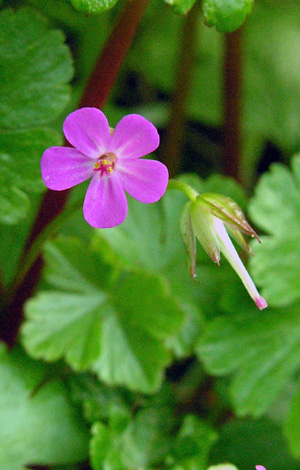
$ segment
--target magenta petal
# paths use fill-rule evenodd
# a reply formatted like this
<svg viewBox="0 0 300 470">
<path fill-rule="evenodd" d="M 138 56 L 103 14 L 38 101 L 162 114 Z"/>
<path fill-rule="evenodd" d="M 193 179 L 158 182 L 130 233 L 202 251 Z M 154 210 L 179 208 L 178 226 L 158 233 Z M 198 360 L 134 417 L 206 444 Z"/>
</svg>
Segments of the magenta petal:
<svg viewBox="0 0 300 470">
<path fill-rule="evenodd" d="M 104 114 L 98 108 L 82 108 L 69 114 L 64 122 L 63 128 L 65 136 L 69 143 L 84 154 L 92 158 L 97 158 L 107 151 L 110 145 L 111 139 L 109 124 Z"/>
<path fill-rule="evenodd" d="M 85 197 L 83 210 L 86 221 L 92 226 L 96 228 L 110 228 L 120 224 L 123 222 L 127 215 L 127 202 L 125 194 L 120 181 L 115 171 L 107 177 L 106 176 L 100 177 L 99 173 L 96 173 L 92 179 Z"/>
<path fill-rule="evenodd" d="M 112 136 L 112 144 L 111 151 L 116 154 L 118 158 L 138 158 L 146 155 L 154 151 L 159 145 L 159 135 L 154 125 L 143 117 L 139 115 L 132 114 L 124 117 L 117 125 Z"/>
<path fill-rule="evenodd" d="M 93 174 L 93 161 L 75 149 L 66 147 L 51 147 L 44 152 L 41 161 L 41 170 L 43 181 L 48 188 L 54 190 L 63 190 L 68 189 L 90 178 Z"/>
<path fill-rule="evenodd" d="M 122 159 L 118 164 L 117 170 L 123 187 L 132 197 L 144 203 L 154 203 L 162 197 L 166 190 L 168 182 L 168 171 L 165 165 L 160 162 L 154 160 L 140 159 Z"/>
</svg>

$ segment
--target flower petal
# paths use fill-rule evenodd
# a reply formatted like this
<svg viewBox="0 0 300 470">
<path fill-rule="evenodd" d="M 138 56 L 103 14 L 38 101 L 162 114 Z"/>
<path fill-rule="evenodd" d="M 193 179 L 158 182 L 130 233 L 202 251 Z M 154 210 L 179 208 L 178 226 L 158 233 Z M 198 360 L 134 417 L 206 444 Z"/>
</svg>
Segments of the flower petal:
<svg viewBox="0 0 300 470">
<path fill-rule="evenodd" d="M 90 178 L 93 174 L 93 162 L 86 156 L 77 150 L 72 148 L 64 147 L 51 147 L 44 152 L 41 161 L 41 170 L 43 181 L 48 188 L 54 190 L 63 190 L 68 189 Z"/>
<path fill-rule="evenodd" d="M 69 143 L 84 154 L 92 158 L 97 158 L 107 151 L 110 145 L 111 139 L 109 124 L 104 114 L 98 108 L 82 108 L 75 111 L 68 115 L 63 125 L 63 129 L 65 136 Z"/>
<path fill-rule="evenodd" d="M 142 160 L 132 159 L 123 159 L 117 163 L 117 171 L 124 189 L 126 191 L 134 198 L 144 203 L 152 203 L 157 201 L 162 197 L 166 190 L 168 182 L 168 171 L 165 165 L 160 162 L 154 160 L 140 159 Z"/>
<path fill-rule="evenodd" d="M 92 179 L 86 194 L 83 210 L 86 221 L 92 226 L 96 228 L 110 228 L 120 224 L 123 222 L 127 215 L 127 202 L 125 194 L 120 181 L 115 171 L 107 177 L 106 176 L 100 177 L 99 173 L 96 173 Z"/>
<path fill-rule="evenodd" d="M 154 125 L 140 115 L 132 114 L 124 117 L 117 125 L 112 136 L 112 144 L 111 151 L 116 154 L 118 158 L 133 158 L 135 159 L 146 155 L 154 151 L 159 145 L 159 135 Z"/>
</svg>

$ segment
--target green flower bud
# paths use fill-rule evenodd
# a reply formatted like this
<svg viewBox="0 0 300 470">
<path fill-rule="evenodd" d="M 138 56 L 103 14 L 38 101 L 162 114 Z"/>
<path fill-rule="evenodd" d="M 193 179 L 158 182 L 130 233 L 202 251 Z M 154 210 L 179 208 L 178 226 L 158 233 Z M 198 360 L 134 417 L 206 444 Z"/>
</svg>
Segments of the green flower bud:
<svg viewBox="0 0 300 470">
<path fill-rule="evenodd" d="M 242 281 L 248 292 L 260 310 L 268 306 L 264 298 L 260 296 L 250 276 L 244 266 L 227 232 L 228 231 L 242 247 L 251 252 L 250 248 L 242 236 L 241 232 L 245 233 L 259 240 L 255 232 L 248 223 L 240 207 L 232 199 L 216 194 L 208 193 L 196 197 L 185 206 L 181 220 L 181 232 L 184 245 L 188 256 L 190 271 L 193 278 L 195 278 L 196 258 L 196 253 L 195 236 L 211 259 L 219 265 L 221 253 L 225 256 Z"/>
</svg>

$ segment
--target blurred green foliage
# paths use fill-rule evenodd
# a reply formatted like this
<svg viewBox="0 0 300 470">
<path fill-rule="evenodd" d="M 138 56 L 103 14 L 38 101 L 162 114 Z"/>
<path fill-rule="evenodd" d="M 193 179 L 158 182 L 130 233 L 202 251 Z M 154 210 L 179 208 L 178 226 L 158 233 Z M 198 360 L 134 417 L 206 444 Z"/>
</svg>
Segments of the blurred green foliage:
<svg viewBox="0 0 300 470">
<path fill-rule="evenodd" d="M 191 280 L 179 229 L 180 215 L 186 201 L 185 195 L 169 190 L 159 203 L 146 206 L 128 197 L 128 217 L 122 225 L 108 230 L 92 230 L 77 212 L 43 248 L 45 265 L 39 287 L 25 305 L 25 319 L 17 345 L 11 352 L 1 348 L 0 361 L 0 432 L 0 461 L 4 470 L 15 470 L 46 465 L 51 470 L 107 470 L 138 469 L 205 470 L 211 465 L 219 470 L 229 470 L 228 461 L 241 470 L 253 469 L 258 463 L 270 470 L 300 470 L 299 372 L 300 368 L 299 193 L 300 158 L 292 156 L 299 150 L 300 96 L 300 9 L 298 1 L 257 0 L 241 31 L 243 75 L 241 124 L 242 134 L 241 171 L 244 187 L 227 177 L 218 175 L 222 156 L 224 36 L 216 31 L 230 31 L 242 23 L 253 2 L 228 2 L 203 1 L 203 13 L 196 9 L 197 29 L 192 65 L 192 81 L 183 113 L 185 124 L 180 169 L 199 173 L 179 175 L 200 193 L 215 192 L 232 197 L 251 216 L 263 242 L 252 246 L 255 255 L 248 267 L 271 307 L 259 314 L 237 276 L 223 260 L 221 268 L 213 264 L 201 248 L 197 253 L 197 284 Z M 17 272 L 27 238 L 44 190 L 39 171 L 40 156 L 47 147 L 62 144 L 61 124 L 68 113 L 77 106 L 88 77 L 123 5 L 114 2 L 55 0 L 3 0 L 0 13 L 0 268 L 2 285 L 9 286 Z M 158 125 L 163 143 L 171 114 L 184 19 L 195 2 L 185 0 L 151 1 L 105 109 L 112 127 L 127 113 L 138 112 Z M 73 190 L 71 201 L 84 198 L 85 184 Z M 268 168 L 257 183 L 258 173 Z M 268 169 L 269 162 L 282 160 Z M 217 28 L 206 27 L 205 20 Z"/>
</svg>

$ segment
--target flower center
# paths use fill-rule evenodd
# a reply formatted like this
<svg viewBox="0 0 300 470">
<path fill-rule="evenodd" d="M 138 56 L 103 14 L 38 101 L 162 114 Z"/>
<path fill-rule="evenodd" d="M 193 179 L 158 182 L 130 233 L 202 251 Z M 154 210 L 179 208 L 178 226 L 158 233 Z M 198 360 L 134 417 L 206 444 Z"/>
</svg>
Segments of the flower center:
<svg viewBox="0 0 300 470">
<path fill-rule="evenodd" d="M 104 176 L 104 175 L 108 177 L 112 172 L 114 170 L 116 157 L 113 153 L 109 153 L 99 157 L 94 165 L 94 167 L 93 171 L 99 173 L 100 178 Z"/>
</svg>

